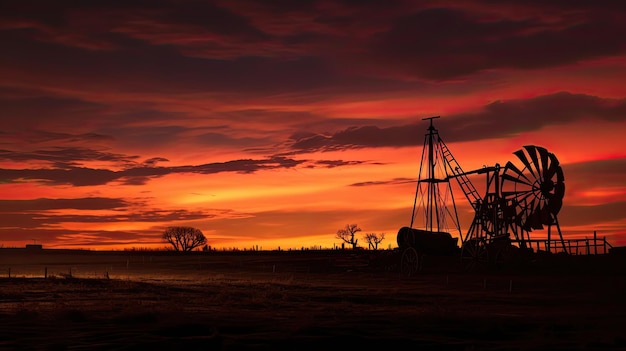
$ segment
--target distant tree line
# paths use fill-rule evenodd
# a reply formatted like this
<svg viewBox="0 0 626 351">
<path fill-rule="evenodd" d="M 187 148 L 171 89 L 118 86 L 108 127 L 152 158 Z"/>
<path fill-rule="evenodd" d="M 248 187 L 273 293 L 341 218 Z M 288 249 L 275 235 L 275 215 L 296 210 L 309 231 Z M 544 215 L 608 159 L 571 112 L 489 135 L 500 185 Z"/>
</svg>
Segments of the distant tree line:
<svg viewBox="0 0 626 351">
<path fill-rule="evenodd" d="M 201 230 L 193 227 L 185 226 L 173 226 L 165 229 L 162 238 L 171 245 L 171 248 L 175 251 L 187 252 L 192 251 L 202 246 L 202 251 L 210 251 L 211 247 L 207 245 L 207 240 Z M 336 234 L 336 238 L 341 239 L 343 243 L 351 245 L 353 250 L 360 248 L 358 245 L 359 238 L 355 235 L 362 230 L 357 224 L 348 224 L 343 228 L 338 230 Z M 385 238 L 385 233 L 377 233 L 371 232 L 365 234 L 362 238 L 368 245 L 368 249 L 377 250 L 379 245 Z M 250 251 L 259 251 L 259 245 L 254 245 Z M 313 246 L 313 249 L 322 249 L 322 247 Z M 233 250 L 238 252 L 238 249 Z M 281 250 L 279 246 L 278 250 Z"/>
</svg>

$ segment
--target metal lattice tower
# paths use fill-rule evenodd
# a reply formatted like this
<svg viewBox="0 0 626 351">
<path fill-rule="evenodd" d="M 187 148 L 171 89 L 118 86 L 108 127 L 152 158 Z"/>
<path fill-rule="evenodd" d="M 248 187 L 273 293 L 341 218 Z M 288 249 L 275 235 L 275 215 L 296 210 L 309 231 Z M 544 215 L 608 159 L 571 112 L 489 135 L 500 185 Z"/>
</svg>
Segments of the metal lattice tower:
<svg viewBox="0 0 626 351">
<path fill-rule="evenodd" d="M 439 135 L 438 131 L 433 124 L 434 119 L 440 118 L 440 116 L 435 116 L 422 119 L 430 121 L 424 141 L 416 190 L 410 227 L 417 226 L 431 232 L 456 232 L 461 238 L 461 231 L 454 197 L 450 182 L 450 178 L 454 173 L 450 165 L 455 165 L 460 169 L 447 147 Z M 478 196 L 474 188 L 469 196 Z"/>
</svg>

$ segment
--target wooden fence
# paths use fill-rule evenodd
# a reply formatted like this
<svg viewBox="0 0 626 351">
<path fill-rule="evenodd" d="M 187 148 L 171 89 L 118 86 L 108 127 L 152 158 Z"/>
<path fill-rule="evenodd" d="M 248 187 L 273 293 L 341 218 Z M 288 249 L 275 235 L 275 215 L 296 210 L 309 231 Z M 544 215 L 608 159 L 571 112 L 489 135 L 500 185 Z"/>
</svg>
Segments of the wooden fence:
<svg viewBox="0 0 626 351">
<path fill-rule="evenodd" d="M 545 239 L 536 239 L 524 240 L 525 243 L 537 252 L 542 251 L 550 252 L 554 253 L 565 252 L 571 255 L 589 255 L 608 254 L 610 249 L 613 247 L 606 239 L 606 237 L 598 238 L 595 230 L 592 238 L 568 239 L 553 239 L 549 240 Z M 513 241 L 519 244 L 521 241 Z"/>
</svg>

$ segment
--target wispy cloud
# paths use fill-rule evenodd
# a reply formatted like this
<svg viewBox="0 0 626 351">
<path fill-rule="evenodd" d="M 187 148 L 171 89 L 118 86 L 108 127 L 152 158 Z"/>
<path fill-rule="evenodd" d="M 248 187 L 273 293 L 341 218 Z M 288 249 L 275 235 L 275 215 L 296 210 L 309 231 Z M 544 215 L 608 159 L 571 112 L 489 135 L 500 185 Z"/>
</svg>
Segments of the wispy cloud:
<svg viewBox="0 0 626 351">
<path fill-rule="evenodd" d="M 161 177 L 169 174 L 180 173 L 213 174 L 225 172 L 252 173 L 263 170 L 286 168 L 292 168 L 305 161 L 279 157 L 257 160 L 245 159 L 205 164 L 194 166 L 152 167 L 148 164 L 129 168 L 117 171 L 106 169 L 97 169 L 82 167 L 66 166 L 62 168 L 18 169 L 0 169 L 0 178 L 7 182 L 34 181 L 49 185 L 60 185 L 67 184 L 75 186 L 87 186 L 104 185 L 116 181 L 122 181 L 128 185 L 144 185 L 150 178 Z"/>
<path fill-rule="evenodd" d="M 394 178 L 394 179 L 375 181 L 371 181 L 361 182 L 350 184 L 350 186 L 361 187 L 377 186 L 381 185 L 385 185 L 402 184 L 411 183 L 415 184 L 417 181 L 417 179 L 403 178 Z"/>
</svg>

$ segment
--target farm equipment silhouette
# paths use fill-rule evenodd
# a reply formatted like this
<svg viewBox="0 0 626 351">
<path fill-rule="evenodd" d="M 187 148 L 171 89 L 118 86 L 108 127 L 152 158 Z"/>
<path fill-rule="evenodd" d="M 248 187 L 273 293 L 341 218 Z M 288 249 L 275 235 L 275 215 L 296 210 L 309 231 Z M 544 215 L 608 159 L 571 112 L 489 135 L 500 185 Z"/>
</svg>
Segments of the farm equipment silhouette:
<svg viewBox="0 0 626 351">
<path fill-rule="evenodd" d="M 424 255 L 460 255 L 465 268 L 469 270 L 491 266 L 498 266 L 518 262 L 533 252 L 530 235 L 532 231 L 547 228 L 546 251 L 551 251 L 552 226 L 556 227 L 560 240 L 553 242 L 562 244 L 563 252 L 567 252 L 557 217 L 562 206 L 565 189 L 563 171 L 556 156 L 541 146 L 527 145 L 513 153 L 522 165 L 508 161 L 504 167 L 497 164 L 465 172 L 442 139 L 432 122 L 436 117 L 423 118 L 431 123 L 425 138 L 410 226 L 399 229 L 396 240 L 401 253 L 400 269 L 403 274 L 409 276 L 415 274 L 423 268 Z M 456 181 L 474 211 L 473 221 L 465 235 L 461 232 L 458 215 L 451 185 L 452 178 Z M 487 179 L 483 197 L 469 178 L 473 174 L 484 174 Z M 417 229 L 417 221 L 421 221 L 423 228 Z M 451 231 L 458 233 L 458 237 L 452 237 Z M 461 248 L 457 245 L 461 237 Z"/>
</svg>

